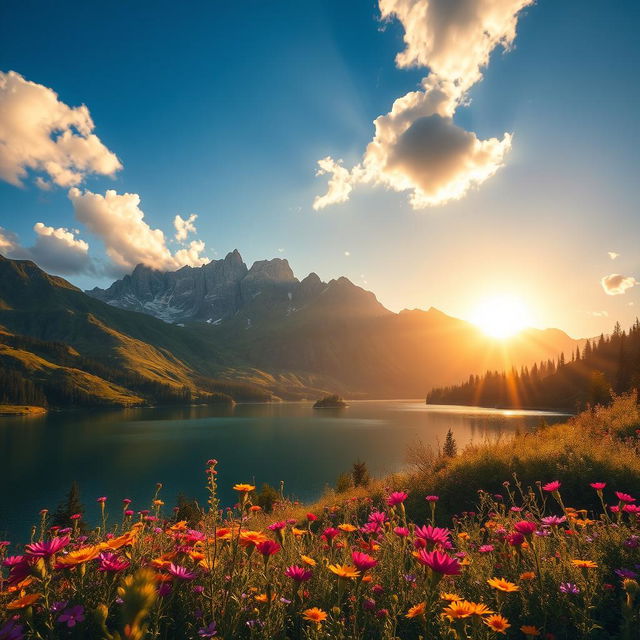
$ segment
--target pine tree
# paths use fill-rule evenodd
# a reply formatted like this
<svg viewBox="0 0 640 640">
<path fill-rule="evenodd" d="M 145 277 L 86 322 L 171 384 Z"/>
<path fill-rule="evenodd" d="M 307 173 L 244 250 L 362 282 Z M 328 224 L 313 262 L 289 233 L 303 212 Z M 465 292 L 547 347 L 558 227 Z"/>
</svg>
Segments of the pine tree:
<svg viewBox="0 0 640 640">
<path fill-rule="evenodd" d="M 70 517 L 79 513 L 80 517 L 77 522 L 78 529 L 86 528 L 83 519 L 85 511 L 84 507 L 80 500 L 80 490 L 77 482 L 74 480 L 65 499 L 59 504 L 53 516 L 53 524 L 60 527 L 67 527 L 72 526 L 74 522 Z"/>
<path fill-rule="evenodd" d="M 353 486 L 357 487 L 360 486 L 366 486 L 369 484 L 370 478 L 368 470 L 365 462 L 358 461 L 353 464 L 352 475 Z"/>
<path fill-rule="evenodd" d="M 457 453 L 457 444 L 451 429 L 449 429 L 446 435 L 442 453 L 443 453 L 443 456 L 450 458 L 456 457 Z"/>
</svg>

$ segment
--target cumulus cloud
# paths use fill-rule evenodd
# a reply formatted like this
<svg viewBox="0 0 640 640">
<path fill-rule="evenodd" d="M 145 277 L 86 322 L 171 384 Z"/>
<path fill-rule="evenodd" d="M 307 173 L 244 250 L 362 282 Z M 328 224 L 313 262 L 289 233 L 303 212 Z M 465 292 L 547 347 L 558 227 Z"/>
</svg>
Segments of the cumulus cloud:
<svg viewBox="0 0 640 640">
<path fill-rule="evenodd" d="M 68 275 L 94 272 L 94 266 L 89 254 L 89 247 L 88 243 L 77 237 L 78 231 L 61 227 L 55 228 L 38 221 L 33 228 L 36 235 L 35 245 L 26 248 L 20 244 L 16 235 L 0 227 L 0 252 L 10 258 L 22 260 L 31 260 L 43 269 L 55 274 Z"/>
<path fill-rule="evenodd" d="M 610 251 L 609 250 L 608 255 L 611 260 L 615 260 L 620 254 L 616 252 Z"/>
<path fill-rule="evenodd" d="M 191 214 L 187 219 L 183 219 L 179 214 L 174 217 L 174 226 L 176 230 L 175 239 L 179 242 L 184 242 L 186 239 L 189 233 L 196 233 L 195 221 L 198 217 L 197 214 Z"/>
<path fill-rule="evenodd" d="M 94 126 L 87 106 L 70 107 L 59 100 L 57 95 L 52 89 L 27 80 L 17 72 L 9 71 L 8 73 L 0 72 L 0 178 L 16 186 L 22 185 L 30 170 L 42 174 L 36 177 L 36 185 L 47 190 L 53 184 L 64 187 L 79 185 L 87 174 L 112 175 L 122 167 L 116 155 L 107 148 L 93 132 Z"/>
<path fill-rule="evenodd" d="M 138 263 L 160 270 L 174 270 L 183 266 L 200 266 L 208 262 L 208 258 L 201 255 L 205 247 L 203 242 L 196 240 L 174 254 L 167 246 L 163 230 L 151 228 L 144 220 L 144 213 L 140 208 L 140 195 L 133 193 L 118 194 L 115 190 L 107 190 L 104 196 L 87 190 L 83 192 L 73 187 L 68 194 L 73 205 L 76 217 L 82 223 L 93 233 L 101 238 L 104 243 L 107 255 L 122 272 L 131 271 Z"/>
<path fill-rule="evenodd" d="M 465 131 L 454 123 L 453 117 L 457 108 L 468 101 L 466 92 L 482 78 L 482 69 L 487 66 L 492 52 L 499 46 L 507 50 L 513 45 L 520 11 L 535 0 L 379 0 L 382 20 L 398 19 L 403 24 L 405 49 L 396 56 L 397 67 L 427 67 L 430 73 L 422 81 L 420 90 L 410 92 L 394 101 L 389 113 L 374 120 L 375 134 L 360 163 L 349 170 L 329 156 L 320 160 L 318 175 L 330 174 L 327 194 L 315 198 L 313 205 L 316 210 L 347 200 L 354 186 L 360 183 L 380 184 L 398 191 L 411 191 L 410 201 L 414 209 L 437 205 L 462 197 L 470 188 L 481 184 L 500 168 L 511 145 L 511 135 L 506 133 L 500 138 L 481 140 L 474 133 Z"/>
<path fill-rule="evenodd" d="M 611 274 L 601 279 L 601 284 L 605 292 L 609 295 L 619 295 L 623 294 L 638 283 L 634 277 L 617 274 Z"/>
</svg>

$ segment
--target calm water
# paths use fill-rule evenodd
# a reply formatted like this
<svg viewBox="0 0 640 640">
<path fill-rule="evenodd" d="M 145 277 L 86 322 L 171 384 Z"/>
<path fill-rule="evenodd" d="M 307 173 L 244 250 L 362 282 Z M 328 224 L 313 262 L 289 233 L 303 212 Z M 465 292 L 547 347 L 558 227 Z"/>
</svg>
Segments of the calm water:
<svg viewBox="0 0 640 640">
<path fill-rule="evenodd" d="M 180 491 L 203 502 L 206 498 L 203 469 L 208 458 L 218 458 L 222 501 L 230 504 L 234 498 L 230 488 L 234 482 L 267 482 L 277 486 L 283 479 L 286 493 L 303 500 L 314 499 L 357 459 L 365 460 L 372 474 L 379 475 L 400 470 L 405 463 L 407 447 L 418 439 L 431 444 L 442 443 L 448 428 L 452 429 L 459 446 L 538 425 L 543 419 L 550 423 L 564 419 L 558 414 L 529 411 L 520 412 L 445 406 L 429 406 L 417 401 L 359 401 L 342 410 L 313 410 L 310 403 L 239 405 L 233 408 L 198 407 L 54 413 L 41 418 L 0 418 L 0 540 L 4 535 L 26 537 L 41 508 L 53 509 L 77 479 L 90 521 L 97 517 L 96 498 L 105 494 L 114 513 L 120 510 L 120 500 L 126 496 L 134 500 L 133 507 L 146 508 L 158 482 L 164 483 L 163 496 L 168 506 Z"/>
</svg>

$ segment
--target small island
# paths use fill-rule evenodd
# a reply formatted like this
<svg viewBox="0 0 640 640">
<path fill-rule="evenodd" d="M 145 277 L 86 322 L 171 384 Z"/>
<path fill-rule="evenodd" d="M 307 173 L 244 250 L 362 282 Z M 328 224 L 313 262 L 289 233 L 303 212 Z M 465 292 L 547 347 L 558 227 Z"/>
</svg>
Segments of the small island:
<svg viewBox="0 0 640 640">
<path fill-rule="evenodd" d="M 337 394 L 333 394 L 324 397 L 316 401 L 313 406 L 314 409 L 340 408 L 344 408 L 348 406 L 344 399 Z"/>
<path fill-rule="evenodd" d="M 19 416 L 38 416 L 43 415 L 48 411 L 43 407 L 38 406 L 16 405 L 0 405 L 0 417 Z"/>
</svg>

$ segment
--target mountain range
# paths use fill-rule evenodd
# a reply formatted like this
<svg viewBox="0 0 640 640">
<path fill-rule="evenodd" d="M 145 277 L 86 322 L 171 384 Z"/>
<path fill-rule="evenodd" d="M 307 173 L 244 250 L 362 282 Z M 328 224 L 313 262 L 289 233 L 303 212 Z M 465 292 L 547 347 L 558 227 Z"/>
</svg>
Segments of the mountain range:
<svg viewBox="0 0 640 640">
<path fill-rule="evenodd" d="M 108 288 L 83 292 L 61 278 L 47 274 L 30 261 L 16 261 L 0 257 L 0 365 L 33 382 L 38 388 L 55 390 L 53 404 L 61 391 L 50 381 L 63 379 L 65 392 L 77 386 L 85 404 L 137 404 L 165 400 L 203 400 L 229 396 L 237 400 L 279 398 L 314 398 L 332 391 L 351 397 L 423 397 L 431 387 L 456 383 L 474 373 L 525 365 L 574 351 L 579 343 L 558 329 L 528 329 L 507 340 L 490 339 L 475 326 L 434 309 L 390 312 L 372 294 L 343 277 L 324 283 L 314 272 L 299 281 L 284 258 L 255 262 L 249 269 L 236 250 L 201 267 L 185 267 L 173 272 L 160 272 L 141 265 Z"/>
</svg>

